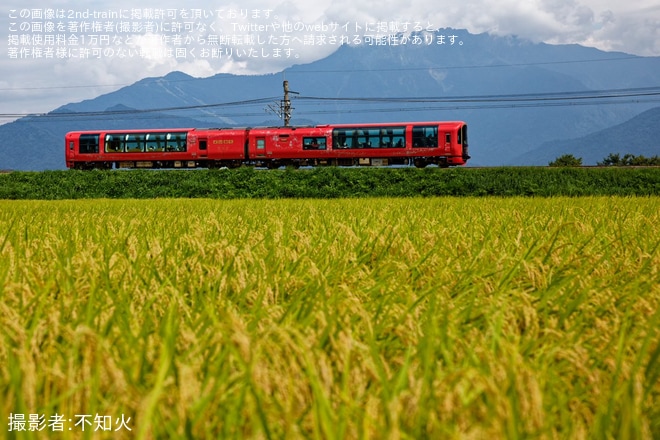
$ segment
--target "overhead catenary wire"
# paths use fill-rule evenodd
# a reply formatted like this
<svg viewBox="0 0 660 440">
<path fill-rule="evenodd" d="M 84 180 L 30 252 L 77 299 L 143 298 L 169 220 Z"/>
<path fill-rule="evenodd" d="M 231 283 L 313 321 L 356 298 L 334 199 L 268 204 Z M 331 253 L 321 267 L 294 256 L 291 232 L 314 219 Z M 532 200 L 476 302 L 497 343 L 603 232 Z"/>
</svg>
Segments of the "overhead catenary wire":
<svg viewBox="0 0 660 440">
<path fill-rule="evenodd" d="M 660 96 L 660 86 L 655 87 L 585 91 L 559 92 L 516 94 L 482 95 L 470 95 L 435 97 L 354 97 L 347 98 L 339 97 L 308 97 L 302 96 L 298 99 L 308 100 L 348 102 L 352 101 L 381 103 L 388 102 L 399 103 L 403 102 L 410 103 L 425 103 L 434 102 L 447 103 L 452 102 L 457 103 L 464 102 L 468 103 L 483 102 L 508 102 L 553 101 L 613 98 L 624 98 L 650 96 Z"/>
<path fill-rule="evenodd" d="M 485 95 L 471 95 L 424 97 L 331 97 L 298 95 L 296 99 L 302 104 L 323 104 L 334 103 L 349 104 L 355 106 L 378 105 L 381 107 L 364 110 L 370 112 L 408 111 L 459 109 L 479 109 L 557 106 L 565 106 L 601 104 L 639 103 L 656 102 L 660 96 L 660 86 L 653 87 L 540 93 Z M 273 96 L 253 99 L 221 103 L 139 109 L 130 109 L 78 112 L 56 112 L 36 114 L 0 114 L 0 117 L 23 117 L 27 116 L 48 119 L 87 117 L 137 116 L 153 113 L 162 113 L 207 110 L 215 109 L 220 110 L 240 108 L 266 104 L 278 98 Z M 229 113 L 230 116 L 256 116 L 263 113 Z M 306 114 L 324 114 L 337 112 L 327 110 L 317 111 L 311 110 Z M 403 104 L 413 105 L 422 104 L 428 105 L 422 108 L 399 107 Z M 397 109 L 387 109 L 388 104 L 397 104 Z M 439 106 L 428 106 L 430 104 L 438 104 Z M 352 109 L 346 109 L 347 114 Z"/>
</svg>

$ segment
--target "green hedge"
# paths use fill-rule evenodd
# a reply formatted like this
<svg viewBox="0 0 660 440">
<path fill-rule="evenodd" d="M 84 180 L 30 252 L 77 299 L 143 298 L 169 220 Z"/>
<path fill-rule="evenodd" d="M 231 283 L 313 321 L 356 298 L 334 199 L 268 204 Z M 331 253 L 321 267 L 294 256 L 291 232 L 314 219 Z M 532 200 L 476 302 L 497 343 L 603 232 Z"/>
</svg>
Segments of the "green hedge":
<svg viewBox="0 0 660 440">
<path fill-rule="evenodd" d="M 233 170 L 157 170 L 14 172 L 0 175 L 0 199 L 154 198 L 202 197 L 209 198 L 301 198 L 448 196 L 584 196 L 607 195 L 637 196 L 660 195 L 660 168 L 551 168 L 509 167 L 482 169 L 460 168 L 443 169 L 435 168 L 418 169 L 412 168 L 338 168 L 334 167 L 310 169 L 260 170 L 247 167 Z"/>
</svg>

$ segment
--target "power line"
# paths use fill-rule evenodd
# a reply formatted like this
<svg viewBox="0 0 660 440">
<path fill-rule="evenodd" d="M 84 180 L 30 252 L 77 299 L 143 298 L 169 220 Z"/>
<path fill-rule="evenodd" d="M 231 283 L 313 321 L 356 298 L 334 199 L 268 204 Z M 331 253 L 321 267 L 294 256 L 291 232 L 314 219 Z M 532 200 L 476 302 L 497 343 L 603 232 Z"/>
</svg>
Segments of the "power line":
<svg viewBox="0 0 660 440">
<path fill-rule="evenodd" d="M 43 90 L 49 90 L 72 89 L 97 88 L 106 87 L 122 87 L 130 85 L 128 82 L 123 84 L 106 84 L 84 85 L 56 86 L 30 87 L 14 87 L 0 88 L 0 91 L 20 91 Z"/>
<path fill-rule="evenodd" d="M 244 106 L 262 104 L 272 101 L 275 97 L 259 98 L 250 100 L 213 104 L 202 104 L 190 106 L 162 107 L 163 108 L 141 109 L 109 110 L 100 111 L 78 112 L 58 112 L 42 113 L 20 114 L 0 114 L 0 117 L 41 117 L 54 118 L 84 116 L 107 116 L 130 115 L 150 113 L 158 113 L 175 111 L 198 110 L 220 107 L 225 107 Z"/>
<path fill-rule="evenodd" d="M 368 102 L 381 103 L 385 102 L 398 103 L 405 102 L 409 103 L 448 102 L 490 102 L 513 101 L 541 101 L 591 99 L 614 98 L 621 98 L 645 96 L 653 96 L 660 95 L 660 87 L 647 87 L 645 88 L 613 89 L 590 91 L 553 92 L 526 94 L 475 95 L 466 95 L 446 97 L 357 97 L 353 98 L 331 97 L 308 97 L 302 96 L 298 99 L 307 100 L 348 102 L 354 101 L 357 102 Z"/>
<path fill-rule="evenodd" d="M 351 108 L 316 110 L 308 110 L 303 112 L 306 117 L 311 115 L 344 114 L 402 113 L 407 113 L 433 111 L 485 110 L 498 109 L 515 109 L 549 107 L 572 107 L 596 105 L 646 104 L 660 102 L 660 98 L 643 100 L 630 99 L 623 101 L 619 100 L 595 101 L 542 102 L 500 103 L 462 104 L 450 104 L 425 106 L 389 108 L 385 107 Z M 227 118 L 258 117 L 264 115 L 263 111 L 257 112 L 225 112 L 221 116 Z M 131 116 L 131 120 L 161 120 L 162 115 L 144 113 L 140 115 Z M 104 121 L 108 119 L 106 115 L 98 113 L 85 118 L 85 121 Z M 43 117 L 33 122 L 46 122 Z M 64 113 L 59 121 L 67 121 Z M 70 118 L 69 121 L 79 121 L 79 118 Z M 214 115 L 206 115 L 207 118 Z"/>
<path fill-rule="evenodd" d="M 595 105 L 612 105 L 645 103 L 660 102 L 660 98 L 642 101 L 635 100 L 621 101 L 576 102 L 533 103 L 499 103 L 468 105 L 445 105 L 437 106 L 384 108 L 350 109 L 340 111 L 343 114 L 368 113 L 410 112 L 433 111 L 477 110 L 494 109 L 508 109 L 527 108 L 550 107 L 569 107 Z M 338 110 L 319 110 L 307 112 L 307 114 L 336 114 Z"/>
<path fill-rule="evenodd" d="M 515 63 L 489 64 L 470 65 L 458 66 L 434 66 L 412 67 L 390 68 L 377 68 L 378 72 L 418 71 L 439 70 L 474 69 L 491 68 L 522 67 L 541 65 L 555 65 L 584 63 L 614 61 L 618 61 L 636 59 L 643 60 L 647 58 L 639 56 L 625 56 L 627 57 L 603 58 L 576 60 L 549 61 L 543 62 Z M 286 74 L 326 73 L 349 73 L 368 72 L 373 73 L 375 69 L 366 67 L 362 69 L 339 69 L 289 70 Z"/>
<path fill-rule="evenodd" d="M 332 103 L 354 106 L 379 105 L 379 109 L 371 107 L 363 110 L 341 110 L 346 113 L 355 112 L 374 112 L 438 110 L 548 107 L 603 104 L 643 103 L 656 102 L 656 97 L 660 97 L 660 87 L 612 89 L 589 91 L 555 92 L 528 94 L 469 95 L 445 97 L 331 97 L 298 96 L 301 105 L 310 104 L 326 105 Z M 0 114 L 0 118 L 15 118 L 27 116 L 49 119 L 103 117 L 122 116 L 127 115 L 134 116 L 158 113 L 193 111 L 216 109 L 232 109 L 267 104 L 278 98 L 269 97 L 223 103 L 141 109 L 134 109 L 81 112 L 64 112 L 37 114 Z M 223 111 L 223 116 L 244 117 L 261 115 L 264 113 L 235 113 Z M 437 104 L 441 106 L 401 108 L 403 104 L 413 105 L 418 104 Z M 337 110 L 323 110 L 319 111 L 309 110 L 305 114 L 319 114 L 336 113 Z M 389 110 L 383 105 L 396 104 L 398 108 Z"/>
</svg>

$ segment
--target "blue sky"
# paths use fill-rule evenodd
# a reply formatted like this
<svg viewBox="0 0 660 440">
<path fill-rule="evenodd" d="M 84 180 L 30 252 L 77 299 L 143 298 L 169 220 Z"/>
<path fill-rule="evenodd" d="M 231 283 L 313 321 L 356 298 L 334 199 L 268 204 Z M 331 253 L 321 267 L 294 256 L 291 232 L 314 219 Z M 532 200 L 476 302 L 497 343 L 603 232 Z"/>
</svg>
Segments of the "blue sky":
<svg viewBox="0 0 660 440">
<path fill-rule="evenodd" d="M 277 72 L 291 65 L 310 62 L 328 55 L 343 42 L 368 38 L 391 42 L 388 36 L 393 33 L 406 34 L 412 30 L 452 27 L 478 33 L 487 32 L 497 35 L 515 35 L 537 42 L 582 44 L 609 51 L 618 51 L 645 56 L 660 56 L 660 6 L 656 0 L 617 1 L 611 0 L 467 0 L 446 1 L 428 0 L 267 0 L 187 2 L 184 10 L 181 2 L 169 0 L 97 0 L 93 1 L 37 0 L 18 2 L 11 0 L 0 12 L 0 70 L 0 115 L 0 123 L 9 122 L 15 116 L 49 111 L 61 105 L 95 97 L 146 77 L 163 75 L 176 69 L 202 78 L 223 72 L 239 74 Z"/>
</svg>

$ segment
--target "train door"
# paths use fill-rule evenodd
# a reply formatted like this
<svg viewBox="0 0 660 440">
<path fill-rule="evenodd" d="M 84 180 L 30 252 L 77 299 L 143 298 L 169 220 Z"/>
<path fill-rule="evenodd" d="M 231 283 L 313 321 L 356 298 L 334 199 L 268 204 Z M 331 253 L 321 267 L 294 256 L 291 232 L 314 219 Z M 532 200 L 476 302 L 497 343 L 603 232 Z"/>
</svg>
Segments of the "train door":
<svg viewBox="0 0 660 440">
<path fill-rule="evenodd" d="M 208 155 L 208 139 L 205 137 L 201 138 L 199 138 L 198 142 L 198 146 L 200 154 L 200 158 L 203 159 L 207 159 Z"/>
<path fill-rule="evenodd" d="M 258 158 L 262 158 L 266 157 L 266 139 L 263 137 L 257 137 L 256 140 L 256 157 Z"/>
</svg>

